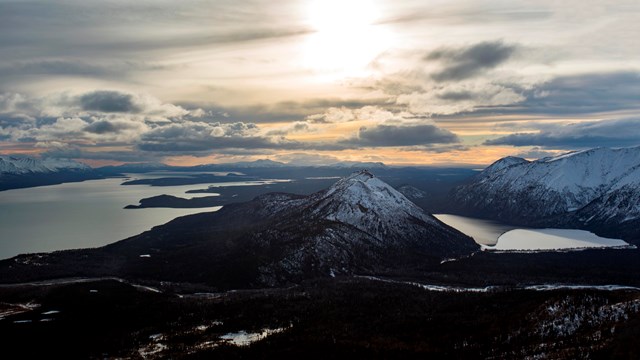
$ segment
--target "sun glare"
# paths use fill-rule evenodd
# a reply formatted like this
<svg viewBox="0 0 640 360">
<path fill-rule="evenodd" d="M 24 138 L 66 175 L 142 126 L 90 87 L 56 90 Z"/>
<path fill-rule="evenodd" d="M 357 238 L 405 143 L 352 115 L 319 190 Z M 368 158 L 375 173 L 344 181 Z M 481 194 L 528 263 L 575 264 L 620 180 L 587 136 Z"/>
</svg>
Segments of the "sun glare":
<svg viewBox="0 0 640 360">
<path fill-rule="evenodd" d="M 380 16 L 375 1 L 371 0 L 313 0 L 308 7 L 308 20 L 315 32 L 309 36 L 305 45 L 304 56 L 305 66 L 315 71 L 323 77 L 330 78 L 356 77 L 367 75 L 367 65 L 379 54 L 389 47 L 389 34 L 387 29 L 376 23 Z"/>
</svg>

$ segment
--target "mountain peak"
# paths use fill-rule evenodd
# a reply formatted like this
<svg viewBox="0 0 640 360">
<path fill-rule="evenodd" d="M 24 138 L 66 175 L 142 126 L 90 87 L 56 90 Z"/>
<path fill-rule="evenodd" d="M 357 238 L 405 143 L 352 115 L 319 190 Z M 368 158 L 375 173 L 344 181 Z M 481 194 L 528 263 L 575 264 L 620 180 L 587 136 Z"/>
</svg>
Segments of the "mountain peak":
<svg viewBox="0 0 640 360">
<path fill-rule="evenodd" d="M 357 171 L 350 175 L 349 178 L 353 177 L 372 178 L 374 177 L 374 175 L 366 169 L 362 169 L 364 170 Z"/>
<path fill-rule="evenodd" d="M 484 172 L 494 172 L 499 171 L 512 166 L 517 165 L 529 163 L 529 161 L 523 158 L 512 156 L 507 156 L 496 161 L 486 168 Z"/>
<path fill-rule="evenodd" d="M 331 188 L 350 186 L 359 182 L 366 183 L 376 177 L 372 173 L 367 170 L 361 170 L 353 173 L 352 174 L 341 179 L 332 186 Z"/>
<path fill-rule="evenodd" d="M 404 198 L 406 200 L 402 194 L 398 192 L 389 185 L 375 176 L 367 170 L 361 170 L 339 180 L 325 192 L 323 198 L 334 197 L 340 197 L 342 201 L 350 202 L 364 200 L 364 198 L 370 198 L 374 197 L 380 199 L 386 197 Z"/>
<path fill-rule="evenodd" d="M 408 227 L 416 221 L 426 224 L 436 225 L 437 221 L 408 199 L 402 194 L 367 170 L 361 170 L 341 179 L 328 189 L 315 195 L 313 204 L 310 208 L 316 217 L 347 224 L 372 235 L 379 239 L 386 239 L 390 233 L 401 233 L 409 231 Z"/>
</svg>

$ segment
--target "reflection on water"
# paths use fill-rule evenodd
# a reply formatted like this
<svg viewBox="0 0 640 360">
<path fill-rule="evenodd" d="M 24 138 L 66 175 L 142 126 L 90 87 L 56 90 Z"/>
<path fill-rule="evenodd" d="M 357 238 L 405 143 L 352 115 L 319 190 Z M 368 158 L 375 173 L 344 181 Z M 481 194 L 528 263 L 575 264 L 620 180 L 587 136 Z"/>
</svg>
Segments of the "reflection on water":
<svg viewBox="0 0 640 360">
<path fill-rule="evenodd" d="M 0 192 L 0 259 L 10 257 L 20 253 L 39 252 L 101 246 L 135 235 L 180 216 L 202 212 L 218 210 L 220 207 L 194 209 L 177 209 L 159 208 L 135 210 L 123 210 L 126 205 L 137 204 L 140 199 L 165 194 L 189 198 L 200 196 L 209 196 L 213 194 L 186 194 L 187 191 L 201 188 L 202 184 L 185 186 L 153 187 L 144 185 L 134 186 L 121 186 L 122 178 L 106 179 L 31 188 L 10 190 Z"/>
<path fill-rule="evenodd" d="M 487 245 L 491 246 L 496 244 L 500 236 L 504 233 L 511 230 L 516 229 L 516 227 L 493 221 L 466 217 L 448 214 L 435 214 L 434 216 L 439 220 L 450 226 L 471 237 L 480 245 Z"/>
</svg>

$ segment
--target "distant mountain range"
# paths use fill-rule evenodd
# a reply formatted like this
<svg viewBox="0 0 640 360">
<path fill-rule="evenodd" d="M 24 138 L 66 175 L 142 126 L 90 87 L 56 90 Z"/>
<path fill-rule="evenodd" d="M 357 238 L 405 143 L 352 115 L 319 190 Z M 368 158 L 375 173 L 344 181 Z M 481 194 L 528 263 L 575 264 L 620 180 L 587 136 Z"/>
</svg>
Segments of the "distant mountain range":
<svg viewBox="0 0 640 360">
<path fill-rule="evenodd" d="M 5 175 L 9 174 L 13 175 L 17 175 L 41 173 L 50 173 L 64 171 L 88 171 L 92 169 L 89 166 L 70 159 L 58 159 L 50 158 L 40 159 L 24 156 L 0 156 L 0 174 Z"/>
<path fill-rule="evenodd" d="M 350 169 L 382 169 L 387 167 L 382 163 L 361 162 L 342 162 L 326 165 L 311 165 L 283 163 L 266 159 L 260 159 L 255 161 L 214 164 L 207 164 L 195 166 L 172 166 L 157 162 L 128 163 L 115 166 L 106 166 L 98 168 L 93 168 L 80 162 L 69 159 L 40 158 L 23 155 L 4 156 L 0 155 L 0 191 L 10 189 L 49 185 L 118 176 L 129 173 L 145 173 L 155 171 L 203 172 L 208 171 L 263 171 L 267 171 L 269 176 L 275 174 L 282 169 L 302 169 L 307 168 L 343 170 L 342 174 Z"/>
<path fill-rule="evenodd" d="M 366 171 L 361 171 L 340 180 L 327 189 L 308 196 L 274 193 L 259 196 L 252 201 L 227 205 L 218 212 L 197 214 L 176 219 L 137 236 L 101 248 L 36 255 L 39 268 L 29 268 L 30 260 L 8 260 L 9 268 L 0 266 L 0 277 L 8 279 L 21 277 L 19 263 L 24 263 L 30 271 L 43 272 L 37 276 L 49 277 L 77 275 L 91 276 L 108 275 L 176 281 L 201 282 L 221 288 L 239 288 L 273 286 L 293 283 L 312 278 L 356 274 L 378 274 L 410 269 L 428 264 L 438 264 L 445 259 L 467 256 L 479 250 L 479 246 L 470 238 L 434 218 L 383 181 Z"/>
<path fill-rule="evenodd" d="M 187 167 L 166 165 L 161 163 L 131 163 L 115 166 L 107 166 L 97 169 L 103 172 L 110 173 L 119 171 L 124 172 L 144 172 L 158 170 L 201 171 L 223 170 L 246 169 L 268 169 L 291 168 L 302 168 L 306 167 L 323 168 L 354 169 L 377 169 L 386 168 L 386 165 L 380 162 L 338 162 L 324 165 L 297 163 L 287 163 L 275 161 L 267 159 L 260 159 L 253 161 L 249 161 L 226 163 L 205 164 Z"/>
<path fill-rule="evenodd" d="M 79 181 L 90 179 L 100 178 L 100 175 L 87 165 L 70 159 L 61 159 L 47 158 L 41 159 L 25 156 L 0 156 L 0 190 L 57 184 L 66 182 Z"/>
<path fill-rule="evenodd" d="M 508 157 L 498 160 L 467 183 L 454 189 L 451 202 L 458 212 L 524 225 L 543 226 L 578 227 L 606 235 L 620 236 L 628 240 L 640 240 L 640 147 L 617 149 L 599 148 L 531 161 L 514 157 Z"/>
</svg>

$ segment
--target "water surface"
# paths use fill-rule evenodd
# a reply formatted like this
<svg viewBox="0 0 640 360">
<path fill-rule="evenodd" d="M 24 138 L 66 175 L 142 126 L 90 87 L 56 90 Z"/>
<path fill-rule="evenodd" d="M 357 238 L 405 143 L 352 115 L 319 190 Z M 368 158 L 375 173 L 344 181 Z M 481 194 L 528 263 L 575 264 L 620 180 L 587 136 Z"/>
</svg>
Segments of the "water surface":
<svg viewBox="0 0 640 360">
<path fill-rule="evenodd" d="M 494 221 L 447 214 L 435 214 L 434 216 L 439 220 L 465 234 L 473 238 L 478 244 L 491 246 L 496 244 L 501 235 L 506 232 L 517 228 L 516 226 L 512 226 Z"/>
<path fill-rule="evenodd" d="M 217 210 L 221 207 L 186 209 L 152 208 L 146 209 L 124 210 L 125 205 L 138 204 L 139 199 L 165 194 L 187 198 L 216 195 L 211 193 L 185 194 L 190 190 L 202 189 L 203 184 L 162 187 L 153 187 L 146 185 L 120 185 L 128 179 L 118 178 L 105 179 L 30 188 L 9 190 L 0 192 L 0 259 L 11 257 L 21 253 L 44 252 L 59 250 L 102 246 L 143 232 L 180 216 L 197 213 Z M 216 187 L 239 185 L 263 185 L 264 181 L 248 182 L 218 183 L 204 184 Z M 166 173 L 130 175 L 131 178 L 149 177 L 167 175 Z"/>
</svg>

